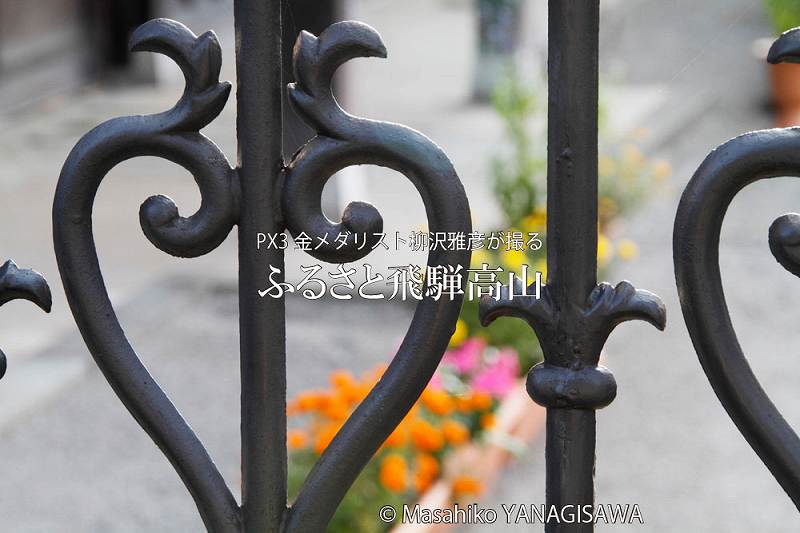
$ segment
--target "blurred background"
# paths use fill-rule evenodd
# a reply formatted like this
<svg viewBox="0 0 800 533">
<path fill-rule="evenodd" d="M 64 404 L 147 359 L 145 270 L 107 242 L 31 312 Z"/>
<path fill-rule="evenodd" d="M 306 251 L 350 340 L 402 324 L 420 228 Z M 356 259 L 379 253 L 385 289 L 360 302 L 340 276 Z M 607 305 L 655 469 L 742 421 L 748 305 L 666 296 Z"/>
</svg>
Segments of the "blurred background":
<svg viewBox="0 0 800 533">
<path fill-rule="evenodd" d="M 598 526 L 597 530 L 686 531 L 798 531 L 798 512 L 728 419 L 701 371 L 682 320 L 672 271 L 672 223 L 681 191 L 709 150 L 744 131 L 797 123 L 800 82 L 796 66 L 768 68 L 764 59 L 770 42 L 785 29 L 800 25 L 800 4 L 795 0 L 605 0 L 601 3 L 600 272 L 605 281 L 628 280 L 663 297 L 670 314 L 663 334 L 642 323 L 626 323 L 611 336 L 604 355 L 620 386 L 616 402 L 598 414 L 597 502 L 639 504 L 645 524 Z M 130 31 L 151 17 L 174 17 L 198 34 L 213 28 L 224 50 L 221 79 L 235 81 L 233 10 L 231 1 L 0 0 L 0 256 L 43 272 L 53 288 L 53 314 L 46 317 L 25 303 L 9 303 L 0 314 L 0 339 L 10 367 L 0 386 L 0 532 L 162 532 L 203 530 L 193 502 L 166 460 L 123 408 L 95 366 L 77 331 L 63 293 L 53 253 L 50 208 L 61 165 L 78 139 L 96 125 L 115 116 L 156 113 L 172 107 L 183 87 L 181 72 L 165 57 L 127 52 Z M 290 74 L 288 51 L 301 28 L 317 34 L 335 20 L 358 19 L 379 30 L 390 57 L 353 60 L 336 77 L 337 98 L 354 115 L 406 124 L 430 137 L 447 152 L 464 182 L 477 230 L 544 231 L 546 107 L 547 7 L 545 0 L 288 0 L 285 19 L 286 74 Z M 115 167 L 101 187 L 94 209 L 95 236 L 106 285 L 131 343 L 199 435 L 237 496 L 239 489 L 239 388 L 235 234 L 207 256 L 185 261 L 162 254 L 145 240 L 138 223 L 138 205 L 154 193 L 171 196 L 186 216 L 199 207 L 199 193 L 186 170 L 156 158 L 139 158 Z M 477 324 L 474 305 L 467 304 L 441 371 L 409 423 L 362 476 L 332 531 L 383 531 L 376 512 L 382 502 L 412 503 L 436 487 L 446 487 L 454 498 L 500 509 L 500 504 L 544 502 L 544 447 L 540 431 L 523 440 L 495 429 L 495 416 L 519 388 L 518 380 L 541 355 L 533 334 L 512 321 L 485 332 Z M 413 314 L 413 302 L 288 298 L 287 321 L 293 491 L 303 473 L 397 347 Z M 800 190 L 789 178 L 749 186 L 732 204 L 722 235 L 721 262 L 728 303 L 741 343 L 762 383 L 791 424 L 800 424 L 796 399 L 800 337 L 793 311 L 800 287 L 767 252 L 767 229 L 776 216 L 799 209 Z M 423 205 L 409 180 L 384 168 L 358 167 L 339 172 L 326 187 L 323 209 L 336 220 L 349 200 L 370 201 L 382 212 L 386 231 L 404 236 L 427 228 Z M 236 164 L 235 100 L 232 96 L 221 116 L 204 130 Z M 541 271 L 545 250 L 522 253 L 480 250 L 474 259 L 513 268 L 527 262 Z M 491 444 L 513 455 L 490 485 L 487 474 L 464 467 Z M 393 248 L 365 260 L 385 275 L 389 265 L 425 264 L 425 251 Z M 284 135 L 286 159 L 313 134 L 287 107 Z M 300 281 L 300 266 L 317 262 L 298 250 L 287 251 L 287 279 Z M 535 422 L 539 413 L 531 406 L 523 414 Z M 498 525 L 464 531 L 502 530 Z"/>
</svg>

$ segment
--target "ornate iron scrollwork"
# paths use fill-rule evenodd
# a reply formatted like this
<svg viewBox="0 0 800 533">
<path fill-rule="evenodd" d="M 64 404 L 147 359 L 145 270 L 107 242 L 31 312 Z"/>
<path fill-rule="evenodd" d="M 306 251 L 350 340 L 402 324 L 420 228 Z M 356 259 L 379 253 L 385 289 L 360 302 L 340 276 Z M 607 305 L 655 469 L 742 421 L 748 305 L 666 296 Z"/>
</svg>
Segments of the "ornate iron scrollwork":
<svg viewBox="0 0 800 533">
<path fill-rule="evenodd" d="M 480 302 L 481 321 L 486 326 L 503 315 L 524 319 L 535 332 L 541 344 L 545 360 L 532 368 L 527 378 L 527 390 L 534 400 L 545 407 L 579 409 L 600 409 L 611 403 L 616 395 L 616 382 L 611 372 L 599 364 L 600 353 L 609 335 L 618 324 L 631 320 L 644 320 L 663 330 L 666 322 L 666 310 L 659 297 L 648 291 L 635 289 L 629 282 L 624 281 L 615 286 L 601 282 L 590 293 L 583 307 L 565 306 L 558 302 L 546 285 L 542 285 L 540 298 L 528 296 L 509 298 L 509 288 L 504 288 L 500 300 L 485 295 Z M 522 286 L 515 287 L 515 294 L 522 294 Z M 529 295 L 536 287 L 532 286 L 528 290 Z"/>
<path fill-rule="evenodd" d="M 354 57 L 385 56 L 386 51 L 378 33 L 369 26 L 356 22 L 343 22 L 332 25 L 317 38 L 305 31 L 299 36 L 294 53 L 294 66 L 297 83 L 290 87 L 291 101 L 303 117 L 319 134 L 299 151 L 288 166 L 283 193 L 283 210 L 289 230 L 294 234 L 304 232 L 313 238 L 345 232 L 373 237 L 382 230 L 382 218 L 372 205 L 359 202 L 351 203 L 346 209 L 340 224 L 333 224 L 321 213 L 320 200 L 323 187 L 329 177 L 346 166 L 368 164 L 384 166 L 404 174 L 416 187 L 424 202 L 431 232 L 471 232 L 470 207 L 463 188 L 453 167 L 442 150 L 422 134 L 403 126 L 355 117 L 341 109 L 331 93 L 331 77 L 341 64 Z M 413 405 L 432 376 L 452 335 L 462 300 L 424 298 L 418 305 L 405 338 L 383 377 L 343 427 L 309 475 L 288 517 L 287 531 L 322 531 L 356 476 Z M 334 246 L 308 252 L 318 259 L 337 263 L 353 261 L 364 257 L 376 242 L 363 246 L 350 241 L 338 251 Z M 470 251 L 437 249 L 429 252 L 428 266 L 459 269 L 463 280 L 470 260 Z"/>
<path fill-rule="evenodd" d="M 800 510 L 800 439 L 768 397 L 750 367 L 737 339 L 728 311 L 722 285 L 719 262 L 719 239 L 724 216 L 735 195 L 744 187 L 756 181 L 779 176 L 800 176 L 800 129 L 791 128 L 751 132 L 732 139 L 711 152 L 686 187 L 679 205 L 674 227 L 673 248 L 678 291 L 686 323 L 701 364 L 717 396 L 738 428 Z M 788 214 L 775 219 L 769 230 L 769 246 L 777 261 L 792 274 L 800 275 L 800 215 Z M 800 62 L 800 28 L 784 33 L 773 45 L 767 58 L 771 63 Z"/>
<path fill-rule="evenodd" d="M 182 97 L 171 110 L 156 115 L 116 118 L 101 124 L 83 137 L 68 156 L 59 178 L 53 209 L 53 230 L 56 255 L 66 294 L 77 324 L 97 364 L 122 402 L 172 463 L 194 498 L 207 528 L 212 531 L 239 532 L 239 512 L 235 500 L 202 444 L 142 363 L 126 338 L 107 293 L 98 261 L 92 230 L 92 206 L 98 188 L 105 175 L 118 163 L 137 156 L 158 156 L 177 163 L 193 173 L 202 197 L 200 209 L 190 217 L 182 218 L 172 200 L 164 196 L 152 196 L 141 205 L 140 220 L 145 234 L 156 247 L 174 256 L 195 257 L 211 251 L 223 241 L 237 221 L 237 176 L 218 147 L 198 131 L 219 114 L 230 92 L 230 84 L 217 82 L 222 59 L 217 37 L 210 32 L 197 37 L 188 28 L 174 21 L 156 19 L 135 30 L 131 40 L 132 49 L 159 52 L 171 57 L 181 68 L 186 78 L 186 87 Z"/>
<path fill-rule="evenodd" d="M 179 23 L 159 18 L 142 26 L 132 36 L 133 49 L 166 53 L 180 65 L 186 77 L 186 90 L 174 108 L 158 115 L 116 118 L 97 127 L 79 141 L 66 161 L 60 177 L 53 210 L 55 244 L 59 267 L 73 314 L 92 355 L 120 399 L 171 462 L 193 496 L 209 532 L 250 532 L 245 516 L 198 438 L 146 369 L 126 339 L 105 289 L 92 236 L 92 205 L 99 184 L 112 167 L 129 158 L 145 155 L 167 158 L 192 172 L 202 194 L 201 208 L 193 216 L 182 218 L 169 198 L 154 195 L 141 206 L 140 217 L 143 230 L 154 246 L 175 256 L 196 257 L 215 249 L 240 220 L 240 203 L 249 201 L 240 182 L 242 169 L 232 169 L 220 150 L 198 131 L 220 113 L 231 87 L 218 81 L 221 57 L 218 42 L 212 32 L 197 37 Z M 471 229 L 469 206 L 463 187 L 446 155 L 429 139 L 407 127 L 350 116 L 339 107 L 331 93 L 330 80 L 337 67 L 353 57 L 384 56 L 386 51 L 376 31 L 362 23 L 344 22 L 333 25 L 318 37 L 303 32 L 295 48 L 294 62 L 298 83 L 289 89 L 293 103 L 318 135 L 299 151 L 285 169 L 276 169 L 274 197 L 281 218 L 275 221 L 277 227 L 312 236 L 343 232 L 372 235 L 382 230 L 382 216 L 369 204 L 354 201 L 345 211 L 341 223 L 332 223 L 321 213 L 320 196 L 326 180 L 337 171 L 350 165 L 375 164 L 398 170 L 414 183 L 424 202 L 431 231 L 468 233 Z M 359 472 L 416 401 L 435 370 L 453 332 L 462 301 L 425 297 L 418 305 L 406 337 L 381 380 L 344 425 L 308 477 L 293 507 L 285 512 L 280 523 L 269 523 L 269 531 L 322 531 Z M 464 279 L 470 258 L 469 251 L 431 250 L 427 264 L 451 268 Z M 363 258 L 372 246 L 355 246 L 352 237 L 342 249 L 320 248 L 311 254 L 320 260 L 341 263 Z M 252 523 L 265 524 L 265 515 L 258 515 Z M 262 413 L 279 421 L 283 413 Z M 255 39 L 255 29 L 247 26 L 248 36 Z"/>
<path fill-rule="evenodd" d="M 534 284 L 523 293 L 521 286 L 504 288 L 499 297 L 483 296 L 479 310 L 482 323 L 487 325 L 499 317 L 508 316 L 524 319 L 535 332 L 543 350 L 544 360 L 529 371 L 526 386 L 531 399 L 547 408 L 546 465 L 546 504 L 549 509 L 588 507 L 594 505 L 594 485 L 596 430 L 596 411 L 610 404 L 616 396 L 616 382 L 611 372 L 599 364 L 601 351 L 609 335 L 618 324 L 628 320 L 645 320 L 662 330 L 666 323 L 666 309 L 659 298 L 624 281 L 615 286 L 597 282 L 598 125 L 599 43 L 599 1 L 550 0 L 548 37 L 549 99 L 547 182 L 547 284 L 541 287 L 537 298 Z M 594 531 L 593 524 L 564 524 L 551 520 L 545 524 L 545 531 L 552 533 Z"/>
<path fill-rule="evenodd" d="M 50 289 L 44 277 L 36 271 L 27 269 L 19 269 L 12 260 L 7 260 L 0 268 L 0 306 L 13 300 L 22 299 L 31 301 L 47 313 L 51 311 L 52 301 Z M 5 354 L 0 349 L 0 380 L 4 375 L 7 368 L 7 360 Z"/>
</svg>

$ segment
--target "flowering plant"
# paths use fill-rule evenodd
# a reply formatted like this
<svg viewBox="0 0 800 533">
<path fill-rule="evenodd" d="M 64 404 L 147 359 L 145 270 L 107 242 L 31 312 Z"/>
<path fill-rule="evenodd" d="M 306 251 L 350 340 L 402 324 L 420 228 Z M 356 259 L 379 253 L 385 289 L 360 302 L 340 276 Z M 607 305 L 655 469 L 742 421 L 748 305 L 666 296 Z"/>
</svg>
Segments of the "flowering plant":
<svg viewBox="0 0 800 533">
<path fill-rule="evenodd" d="M 493 105 L 505 127 L 510 150 L 493 160 L 491 169 L 495 196 L 506 219 L 507 234 L 519 233 L 526 236 L 535 233 L 542 245 L 535 249 L 510 249 L 503 247 L 493 250 L 484 248 L 472 251 L 472 269 L 479 269 L 483 264 L 520 275 L 524 264 L 529 266 L 527 285 L 533 281 L 535 272 L 540 272 L 543 283 L 547 278 L 546 249 L 547 214 L 545 207 L 546 167 L 544 109 L 540 106 L 537 92 L 524 84 L 512 70 L 505 82 L 499 85 L 493 94 Z M 601 138 L 598 165 L 598 266 L 601 272 L 617 260 L 632 260 L 638 255 L 638 247 L 633 241 L 620 237 L 619 217 L 633 211 L 657 185 L 672 173 L 667 162 L 648 160 L 633 142 L 610 143 Z M 495 347 L 510 346 L 520 355 L 519 368 L 524 372 L 542 359 L 541 348 L 529 327 L 520 320 L 499 320 L 484 329 L 479 323 L 476 299 L 466 299 L 455 334 L 451 340 L 451 347 L 458 346 L 468 338 L 476 335 Z"/>
<path fill-rule="evenodd" d="M 398 506 L 415 500 L 434 483 L 441 480 L 448 483 L 456 498 L 475 497 L 482 489 L 479 477 L 469 466 L 451 460 L 453 453 L 473 443 L 480 443 L 494 423 L 494 409 L 515 383 L 519 372 L 517 354 L 510 349 L 499 350 L 487 346 L 483 339 L 472 339 L 445 353 L 442 365 L 408 414 L 385 442 L 348 492 L 329 526 L 328 532 L 379 532 L 388 530 L 388 526 L 376 520 L 380 507 L 387 505 Z M 348 417 L 380 378 L 384 369 L 380 368 L 366 373 L 359 378 L 346 371 L 333 372 L 327 389 L 302 392 L 288 403 L 290 426 L 287 437 L 289 450 L 289 489 L 291 499 L 296 495 L 303 480 Z"/>
<path fill-rule="evenodd" d="M 776 36 L 788 30 L 800 26 L 800 0 L 765 0 L 765 5 Z"/>
<path fill-rule="evenodd" d="M 478 496 L 484 487 L 476 461 L 453 460 L 471 455 L 479 445 L 502 437 L 499 430 L 492 432 L 495 413 L 501 401 L 519 382 L 519 375 L 541 359 L 541 350 L 530 328 L 522 321 L 502 320 L 485 329 L 478 324 L 477 301 L 467 300 L 441 365 L 419 399 L 367 465 L 344 498 L 330 524 L 328 532 L 384 532 L 392 526 L 377 519 L 380 507 L 387 505 L 398 507 L 417 499 L 435 483 L 448 483 L 455 500 Z M 537 111 L 536 96 L 513 77 L 495 93 L 494 105 L 507 127 L 513 151 L 511 158 L 496 159 L 493 169 L 495 192 L 512 232 L 537 233 L 545 237 L 547 216 L 542 201 L 546 166 L 543 155 L 533 149 L 530 120 Z M 296 497 L 303 480 L 355 408 L 379 380 L 385 369 L 379 368 L 358 377 L 347 371 L 333 372 L 328 388 L 301 393 L 288 403 L 289 490 L 290 498 Z M 655 182 L 664 179 L 670 172 L 665 162 L 650 163 L 633 144 L 627 143 L 604 150 L 599 160 L 598 263 L 601 269 L 608 267 L 615 258 L 632 259 L 638 251 L 632 241 L 611 238 L 617 218 L 635 207 Z M 472 267 L 479 268 L 483 263 L 519 274 L 525 263 L 546 278 L 546 241 L 538 249 L 474 250 Z"/>
</svg>

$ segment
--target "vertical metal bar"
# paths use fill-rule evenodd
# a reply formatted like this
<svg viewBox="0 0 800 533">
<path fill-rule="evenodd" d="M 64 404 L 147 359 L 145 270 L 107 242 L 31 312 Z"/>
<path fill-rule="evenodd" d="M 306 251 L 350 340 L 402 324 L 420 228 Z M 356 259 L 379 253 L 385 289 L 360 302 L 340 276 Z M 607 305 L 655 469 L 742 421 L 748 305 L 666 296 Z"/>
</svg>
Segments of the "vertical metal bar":
<svg viewBox="0 0 800 533">
<path fill-rule="evenodd" d="M 548 239 L 548 286 L 556 300 L 565 304 L 570 303 L 583 307 L 589 294 L 596 284 L 597 250 L 597 173 L 599 0 L 549 0 L 549 56 L 548 169 L 547 235 Z"/>
<path fill-rule="evenodd" d="M 286 507 L 287 488 L 285 310 L 284 299 L 260 298 L 257 290 L 272 266 L 284 272 L 284 259 L 282 250 L 257 250 L 257 232 L 282 233 L 284 229 L 278 215 L 274 192 L 283 168 L 282 149 L 281 0 L 235 0 L 235 17 L 237 69 L 237 132 L 239 144 L 239 174 L 241 194 L 239 233 L 239 281 L 241 372 L 242 506 L 243 528 L 246 533 L 278 532 Z"/>
<path fill-rule="evenodd" d="M 590 293 L 596 285 L 597 223 L 597 168 L 599 0 L 549 0 L 549 71 L 547 240 L 548 244 L 548 283 L 562 330 L 567 333 L 581 327 L 579 323 L 569 324 L 579 318 L 572 310 L 583 308 Z M 565 505 L 592 505 L 594 500 L 595 410 L 549 408 L 547 415 L 546 461 L 547 505 L 560 509 Z M 546 526 L 547 533 L 593 531 L 592 524 L 568 524 L 550 523 Z"/>
</svg>

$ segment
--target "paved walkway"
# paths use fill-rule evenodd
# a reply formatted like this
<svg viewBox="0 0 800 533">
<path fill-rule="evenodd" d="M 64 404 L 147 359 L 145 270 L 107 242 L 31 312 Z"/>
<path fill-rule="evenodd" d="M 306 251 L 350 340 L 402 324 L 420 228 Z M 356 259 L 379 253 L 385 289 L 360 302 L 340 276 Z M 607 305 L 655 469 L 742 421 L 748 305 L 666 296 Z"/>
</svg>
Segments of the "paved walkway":
<svg viewBox="0 0 800 533">
<path fill-rule="evenodd" d="M 642 257 L 613 274 L 662 295 L 670 312 L 668 332 L 661 334 L 643 324 L 625 324 L 608 342 L 609 363 L 619 380 L 619 398 L 599 416 L 597 490 L 599 502 L 639 503 L 647 524 L 642 531 L 794 531 L 800 526 L 796 511 L 724 415 L 696 361 L 677 305 L 671 263 L 671 229 L 678 193 L 709 149 L 744 130 L 769 126 L 769 118 L 759 108 L 762 67 L 749 54 L 750 41 L 769 32 L 757 3 L 746 0 L 711 2 L 639 0 L 614 4 L 605 14 L 602 56 L 607 84 L 625 85 L 612 93 L 608 112 L 625 126 L 640 125 L 650 130 L 649 146 L 676 166 L 675 190 L 652 201 L 647 210 L 627 223 L 627 233 L 641 243 Z M 2 255 L 42 270 L 54 285 L 54 316 L 45 318 L 22 303 L 2 308 L 0 339 L 10 358 L 9 374 L 0 387 L 0 467 L 5 481 L 0 486 L 1 532 L 147 532 L 200 530 L 194 507 L 166 461 L 123 410 L 92 364 L 72 325 L 50 247 L 49 204 L 62 160 L 81 133 L 112 115 L 155 112 L 171 106 L 180 90 L 169 83 L 157 88 L 136 88 L 108 93 L 93 88 L 75 98 L 49 101 L 40 111 L 0 119 L 0 191 L 5 199 L 0 223 L 18 230 L 1 232 Z M 231 239 L 208 256 L 183 262 L 156 251 L 142 236 L 137 217 L 139 203 L 152 193 L 170 194 L 186 213 L 200 201 L 189 176 L 169 163 L 143 158 L 117 168 L 97 196 L 95 221 L 98 245 L 113 300 L 119 304 L 129 337 L 206 443 L 233 487 L 238 483 L 237 332 L 235 317 L 235 242 Z M 360 0 L 350 2 L 351 15 L 380 29 L 389 50 L 389 60 L 359 60 L 348 66 L 348 107 L 357 114 L 405 123 L 426 133 L 446 149 L 461 174 L 480 226 L 498 221 L 487 179 L 488 160 L 502 145 L 500 124 L 488 108 L 467 105 L 474 32 L 469 2 L 416 0 L 401 3 Z M 726 224 L 722 254 L 729 303 L 745 350 L 753 354 L 753 365 L 791 422 L 800 424 L 800 409 L 792 402 L 794 362 L 784 355 L 800 342 L 800 334 L 786 308 L 800 296 L 800 286 L 773 262 L 766 246 L 766 228 L 777 215 L 797 208 L 797 188 L 781 180 L 751 187 L 737 199 Z M 389 354 L 408 323 L 408 308 L 383 305 L 380 313 L 363 304 L 289 303 L 290 382 L 295 388 L 322 382 L 328 369 L 340 366 L 365 367 Z M 369 198 L 381 208 L 387 228 L 416 228 L 425 223 L 422 206 L 407 179 L 369 167 Z M 536 443 L 486 503 L 543 501 L 542 443 Z M 232 25 L 224 3 L 198 4 L 212 7 L 211 15 L 181 14 L 195 31 L 218 28 L 225 55 L 223 77 L 234 80 Z M 206 132 L 233 158 L 235 153 L 233 100 Z M 27 401 L 11 402 L 27 391 Z"/>
</svg>

